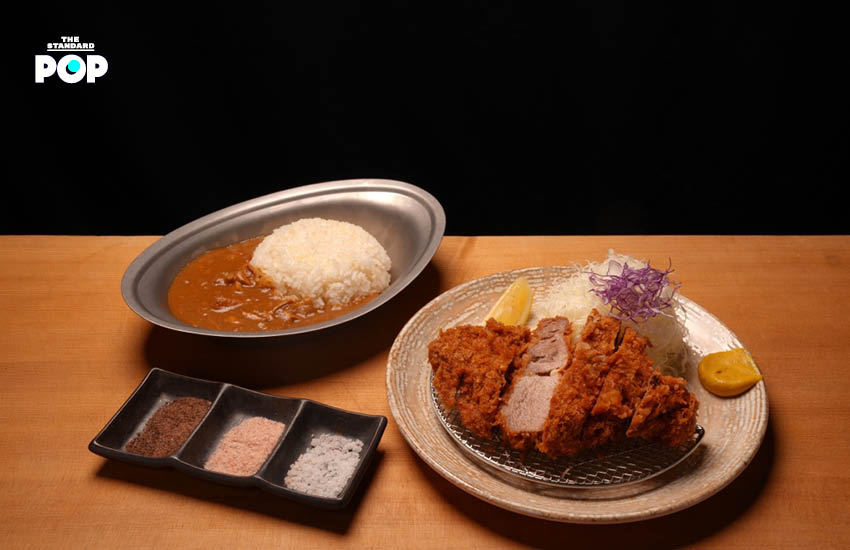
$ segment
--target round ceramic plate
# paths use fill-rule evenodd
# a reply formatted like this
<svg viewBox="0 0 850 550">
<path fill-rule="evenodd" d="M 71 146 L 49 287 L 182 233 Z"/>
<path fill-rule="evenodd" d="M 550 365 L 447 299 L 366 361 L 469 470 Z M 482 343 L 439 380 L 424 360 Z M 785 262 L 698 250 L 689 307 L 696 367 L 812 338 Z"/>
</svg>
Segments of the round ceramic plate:
<svg viewBox="0 0 850 550">
<path fill-rule="evenodd" d="M 746 468 L 759 448 L 767 428 L 768 404 L 764 383 L 760 382 L 748 392 L 736 398 L 719 398 L 705 391 L 697 379 L 696 364 L 707 353 L 744 346 L 732 332 L 706 310 L 683 296 L 679 296 L 679 310 L 687 329 L 686 381 L 701 403 L 697 422 L 706 430 L 699 446 L 683 461 L 673 468 L 650 479 L 620 487 L 549 490 L 539 484 L 524 484 L 484 466 L 461 448 L 445 428 L 433 405 L 427 347 L 442 328 L 481 321 L 497 298 L 517 276 L 526 277 L 537 295 L 543 295 L 556 280 L 574 275 L 576 270 L 570 267 L 538 267 L 495 274 L 463 284 L 441 295 L 422 308 L 405 326 L 396 338 L 389 355 L 387 373 L 387 393 L 391 412 L 403 435 L 416 453 L 437 472 L 464 491 L 502 508 L 526 515 L 555 521 L 577 523 L 622 523 L 662 516 L 684 509 L 704 500 L 724 488 Z"/>
<path fill-rule="evenodd" d="M 172 330 L 203 335 L 234 338 L 253 338 L 274 337 L 316 331 L 344 323 L 378 308 L 400 292 L 417 277 L 429 262 L 440 244 L 446 224 L 445 214 L 439 202 L 425 190 L 404 182 L 376 179 L 356 179 L 314 184 L 281 191 L 246 201 L 207 215 L 175 230 L 155 242 L 138 256 L 126 270 L 121 283 L 122 294 L 127 304 L 140 316 L 152 323 Z M 277 227 L 310 216 L 344 221 L 357 224 L 374 236 L 386 250 L 392 262 L 390 286 L 381 294 L 355 310 L 323 322 L 283 330 L 255 332 L 234 332 L 205 329 L 192 326 L 176 318 L 170 310 L 167 301 L 168 292 L 174 278 L 183 266 L 210 249 L 222 247 L 254 237 L 269 235 Z"/>
</svg>

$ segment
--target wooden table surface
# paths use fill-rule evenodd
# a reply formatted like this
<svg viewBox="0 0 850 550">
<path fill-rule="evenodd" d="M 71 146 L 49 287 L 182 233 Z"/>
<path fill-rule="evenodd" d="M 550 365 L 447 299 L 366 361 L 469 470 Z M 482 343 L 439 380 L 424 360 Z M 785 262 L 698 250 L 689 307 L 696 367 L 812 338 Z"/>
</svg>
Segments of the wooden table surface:
<svg viewBox="0 0 850 550">
<path fill-rule="evenodd" d="M 5 325 L 0 343 L 0 548 L 38 547 L 109 548 L 332 548 L 606 548 L 850 547 L 850 360 L 850 238 L 844 236 L 446 237 L 431 264 L 413 284 L 385 306 L 342 329 L 303 338 L 256 344 L 190 336 L 154 327 L 134 314 L 122 300 L 119 281 L 128 264 L 156 237 L 1 236 L 0 241 L 0 307 Z M 396 335 L 414 312 L 440 293 L 473 278 L 508 269 L 603 259 L 609 248 L 664 264 L 671 258 L 684 294 L 719 317 L 748 346 L 764 373 L 771 410 L 766 438 L 750 466 L 723 491 L 686 510 L 650 521 L 600 526 L 553 523 L 508 512 L 463 492 L 434 472 L 408 447 L 388 409 L 385 383 L 387 354 Z M 350 410 L 389 417 L 377 458 L 350 506 L 342 511 L 319 511 L 258 490 L 220 486 L 168 469 L 151 469 L 108 460 L 88 452 L 87 445 L 153 367 L 236 384 L 277 395 L 305 397 Z"/>
</svg>

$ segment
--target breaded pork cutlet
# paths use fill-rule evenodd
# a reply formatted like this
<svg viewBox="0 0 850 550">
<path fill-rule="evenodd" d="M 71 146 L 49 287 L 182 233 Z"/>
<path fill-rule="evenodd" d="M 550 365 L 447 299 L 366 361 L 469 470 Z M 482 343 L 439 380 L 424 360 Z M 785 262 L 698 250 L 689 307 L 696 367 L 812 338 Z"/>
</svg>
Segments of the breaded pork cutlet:
<svg viewBox="0 0 850 550">
<path fill-rule="evenodd" d="M 484 438 L 492 437 L 508 373 L 527 346 L 531 332 L 527 327 L 506 326 L 490 318 L 484 326 L 466 325 L 443 330 L 428 346 L 428 359 L 434 371 L 433 383 L 444 407 L 448 410 L 456 407 L 465 426 L 474 434 Z"/>
<path fill-rule="evenodd" d="M 526 450 L 534 448 L 538 440 L 549 411 L 550 402 L 561 373 L 568 365 L 572 355 L 571 332 L 571 323 L 564 317 L 543 318 L 532 333 L 528 347 L 520 359 L 520 366 L 513 376 L 504 397 L 498 417 L 498 424 L 508 445 L 515 449 Z"/>
<path fill-rule="evenodd" d="M 681 378 L 663 375 L 658 372 L 654 372 L 649 382 L 648 388 L 636 408 L 627 432 L 627 436 L 657 441 L 670 446 L 677 446 L 688 440 L 694 432 L 699 403 L 694 394 L 688 391 L 686 381 Z"/>
<path fill-rule="evenodd" d="M 623 437 L 644 439 L 672 446 L 683 444 L 694 433 L 699 403 L 684 379 L 662 375 L 654 369 L 646 351 L 649 341 L 626 327 L 618 344 L 621 325 L 617 319 L 592 310 L 576 346 L 571 345 L 571 325 L 565 317 L 543 319 L 533 332 L 524 327 L 506 326 L 491 320 L 483 326 L 464 325 L 445 330 L 428 346 L 428 357 L 434 371 L 433 384 L 445 409 L 457 409 L 464 424 L 471 432 L 483 438 L 492 438 L 494 426 L 499 428 L 507 445 L 520 450 L 538 449 L 549 456 L 573 456 L 584 450 L 619 441 Z"/>
<path fill-rule="evenodd" d="M 572 362 L 560 377 L 551 400 L 549 412 L 538 445 L 539 450 L 551 456 L 573 456 L 582 450 L 581 434 L 587 417 L 595 403 L 609 369 L 608 358 L 614 351 L 621 323 L 613 317 L 602 316 L 595 308 L 588 317 L 580 339 L 576 345 Z"/>
<path fill-rule="evenodd" d="M 648 339 L 640 336 L 632 329 L 628 327 L 624 330 L 622 339 L 615 353 L 608 358 L 609 369 L 601 390 L 586 422 L 582 437 L 582 446 L 587 449 L 615 442 L 625 436 L 635 410 L 645 393 L 653 374 L 653 363 L 646 353 L 646 348 L 649 343 Z"/>
</svg>

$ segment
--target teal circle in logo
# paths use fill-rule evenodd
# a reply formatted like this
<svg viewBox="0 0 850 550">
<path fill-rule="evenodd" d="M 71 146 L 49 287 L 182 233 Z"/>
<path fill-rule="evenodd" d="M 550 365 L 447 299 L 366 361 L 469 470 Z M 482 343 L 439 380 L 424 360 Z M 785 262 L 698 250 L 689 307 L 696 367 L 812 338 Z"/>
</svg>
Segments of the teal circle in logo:
<svg viewBox="0 0 850 550">
<path fill-rule="evenodd" d="M 70 60 L 67 66 L 69 72 L 74 73 L 75 73 L 80 70 L 80 62 L 77 60 Z"/>
</svg>

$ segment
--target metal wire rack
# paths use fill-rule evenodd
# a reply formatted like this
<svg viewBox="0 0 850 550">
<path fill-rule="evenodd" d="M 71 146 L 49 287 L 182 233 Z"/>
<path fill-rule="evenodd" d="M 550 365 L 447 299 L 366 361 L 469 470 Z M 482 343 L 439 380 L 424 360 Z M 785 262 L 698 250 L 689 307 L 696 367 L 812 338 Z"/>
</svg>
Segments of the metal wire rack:
<svg viewBox="0 0 850 550">
<path fill-rule="evenodd" d="M 431 390 L 435 410 L 443 425 L 462 450 L 478 461 L 520 480 L 547 487 L 578 488 L 595 488 L 620 486 L 646 480 L 667 471 L 683 461 L 695 450 L 705 434 L 703 427 L 697 425 L 693 436 L 681 446 L 672 447 L 639 439 L 627 439 L 615 445 L 588 450 L 575 457 L 554 458 L 535 450 L 522 452 L 511 448 L 497 436 L 492 439 L 483 439 L 471 433 L 463 424 L 457 411 L 444 409 L 432 383 Z"/>
</svg>

